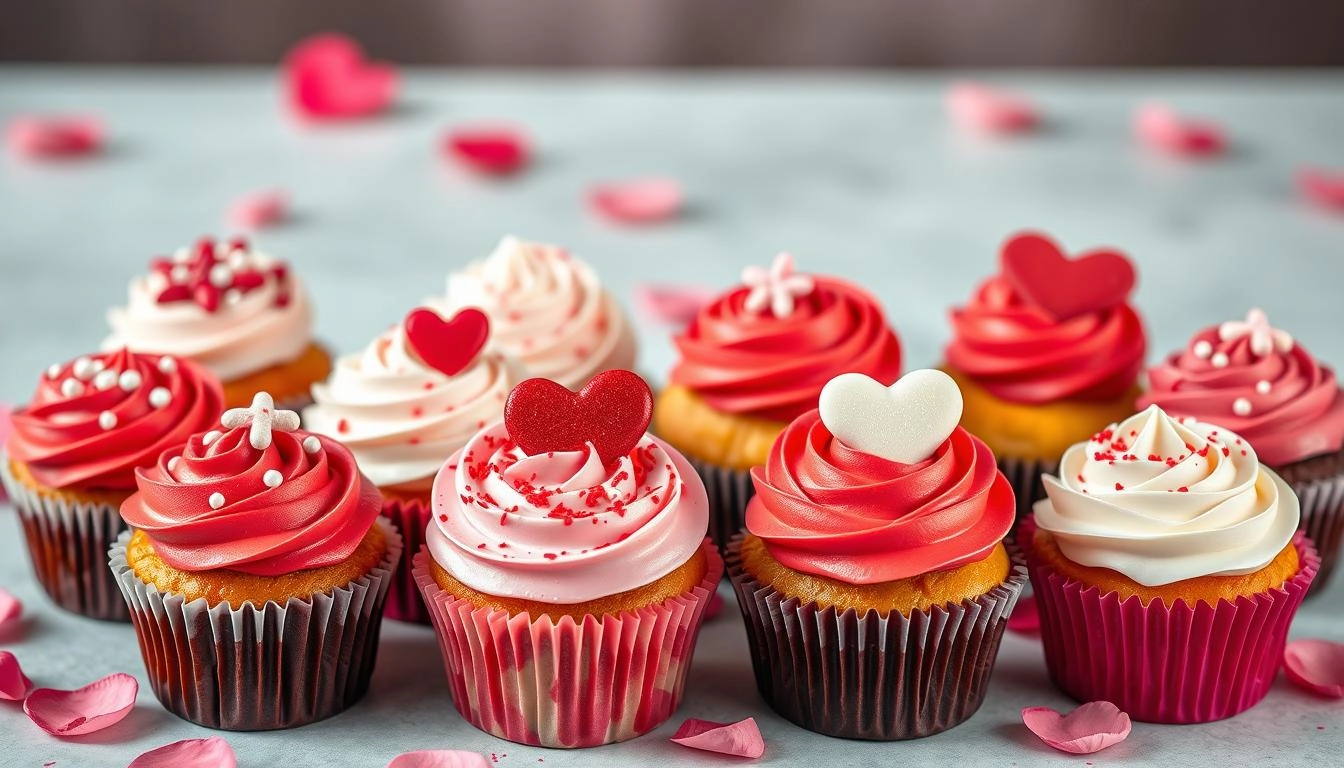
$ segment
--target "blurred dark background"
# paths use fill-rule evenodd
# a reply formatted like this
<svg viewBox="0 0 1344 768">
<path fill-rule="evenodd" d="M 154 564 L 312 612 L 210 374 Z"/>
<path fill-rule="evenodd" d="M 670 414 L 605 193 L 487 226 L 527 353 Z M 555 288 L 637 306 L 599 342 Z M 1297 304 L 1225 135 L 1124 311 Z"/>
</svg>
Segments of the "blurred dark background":
<svg viewBox="0 0 1344 768">
<path fill-rule="evenodd" d="M 912 67 L 1335 66 L 1344 64 L 1344 0 L 805 0 L 0 0 L 0 60 L 144 63 L 272 63 L 298 38 L 316 31 L 341 30 L 358 38 L 373 55 L 408 64 L 487 66 L 669 67 Z"/>
</svg>

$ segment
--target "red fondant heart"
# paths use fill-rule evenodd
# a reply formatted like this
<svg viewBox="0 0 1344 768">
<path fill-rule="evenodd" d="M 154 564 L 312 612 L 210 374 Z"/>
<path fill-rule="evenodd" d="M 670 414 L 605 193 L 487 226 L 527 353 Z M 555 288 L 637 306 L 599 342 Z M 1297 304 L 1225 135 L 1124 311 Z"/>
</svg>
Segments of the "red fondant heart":
<svg viewBox="0 0 1344 768">
<path fill-rule="evenodd" d="M 461 310 L 450 320 L 445 320 L 433 310 L 421 307 L 413 310 L 407 315 L 403 323 L 407 339 L 412 351 L 427 365 L 449 376 L 455 375 L 464 369 L 479 353 L 489 337 L 489 322 L 487 316 L 478 309 L 468 308 Z"/>
<path fill-rule="evenodd" d="M 1068 259 L 1054 242 L 1038 234 L 1022 234 L 1012 238 L 1004 245 L 1001 256 L 1004 277 L 1021 296 L 1059 321 L 1063 321 L 1085 314 L 1110 308 L 1123 303 L 1134 286 L 1135 272 L 1129 259 L 1119 251 L 1102 249 L 1088 252 L 1075 259 Z"/>
<path fill-rule="evenodd" d="M 397 86 L 397 72 L 391 65 L 367 62 L 358 44 L 343 35 L 323 34 L 303 40 L 291 50 L 284 63 L 284 73 L 290 101 L 293 107 L 309 117 L 324 119 L 361 117 L 371 115 L 386 109 L 394 99 Z"/>
<path fill-rule="evenodd" d="M 553 451 L 578 451 L 591 441 L 604 464 L 630 452 L 643 437 L 651 420 L 653 400 L 651 390 L 641 377 L 627 370 L 612 370 L 597 374 L 578 394 L 550 380 L 541 378 L 526 379 L 513 389 L 505 405 L 505 424 L 512 440 L 530 456 Z"/>
<path fill-rule="evenodd" d="M 506 175 L 518 171 L 529 162 L 530 152 L 528 141 L 521 131 L 504 126 L 494 127 L 483 126 L 452 129 L 443 140 L 444 151 L 478 173 L 493 175 Z"/>
</svg>

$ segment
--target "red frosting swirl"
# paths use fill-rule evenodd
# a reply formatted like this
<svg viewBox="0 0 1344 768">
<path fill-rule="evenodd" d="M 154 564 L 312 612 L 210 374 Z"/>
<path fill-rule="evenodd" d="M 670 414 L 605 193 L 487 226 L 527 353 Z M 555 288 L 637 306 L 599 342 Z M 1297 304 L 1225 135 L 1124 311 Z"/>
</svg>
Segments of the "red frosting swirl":
<svg viewBox="0 0 1344 768">
<path fill-rule="evenodd" d="M 821 389 L 835 375 L 846 372 L 861 372 L 885 384 L 900 377 L 901 346 L 876 299 L 860 288 L 843 280 L 816 276 L 814 291 L 797 298 L 793 312 L 784 318 L 748 310 L 743 306 L 750 289 L 739 286 L 703 308 L 684 334 L 674 339 L 682 357 L 671 373 L 671 381 L 693 390 L 719 411 L 786 422 L 815 407 Z"/>
<path fill-rule="evenodd" d="M 61 366 L 53 366 L 42 378 L 30 403 L 12 414 L 13 430 L 6 445 L 9 456 L 25 465 L 34 479 L 48 487 L 93 490 L 134 490 L 136 467 L 150 464 L 163 451 L 186 440 L 190 434 L 215 424 L 224 406 L 221 385 L 213 375 L 189 361 L 121 350 L 82 357 Z"/>
<path fill-rule="evenodd" d="M 349 557 L 373 524 L 382 506 L 377 488 L 359 472 L 351 453 L 335 440 L 302 432 L 273 432 L 269 447 L 257 449 L 250 444 L 248 426 L 223 432 L 192 436 L 185 446 L 164 452 L 154 466 L 137 471 L 138 491 L 122 505 L 121 515 L 130 526 L 145 531 L 162 560 L 181 570 L 198 571 L 224 568 L 262 576 L 274 576 L 336 564 Z M 267 483 L 270 471 L 279 472 L 277 485 Z"/>
<path fill-rule="evenodd" d="M 1183 416 L 1224 427 L 1246 439 L 1266 464 L 1280 466 L 1341 449 L 1344 444 L 1344 398 L 1333 370 L 1321 364 L 1299 344 L 1290 341 L 1286 350 L 1276 346 L 1263 355 L 1253 351 L 1249 335 L 1223 341 L 1216 326 L 1199 331 L 1184 351 L 1174 354 L 1148 371 L 1149 389 L 1138 401 L 1139 411 L 1154 403 L 1173 416 Z"/>
<path fill-rule="evenodd" d="M 767 464 L 751 471 L 757 494 L 746 508 L 747 529 L 764 541 L 772 556 L 788 568 L 853 584 L 881 583 L 957 567 L 983 559 L 1006 536 L 1014 520 L 1014 494 L 986 445 L 960 427 L 926 460 L 916 464 L 901 464 L 854 450 L 832 436 L 814 409 L 791 423 L 774 444 Z"/>
<path fill-rule="evenodd" d="M 1102 400 L 1118 397 L 1134 386 L 1145 356 L 1146 338 L 1141 319 L 1128 303 L 1059 322 L 1021 297 L 1002 276 L 995 276 L 982 284 L 967 306 L 952 311 L 954 336 L 945 353 L 949 364 L 1001 399 L 1021 403 L 1045 403 L 1063 399 Z"/>
</svg>

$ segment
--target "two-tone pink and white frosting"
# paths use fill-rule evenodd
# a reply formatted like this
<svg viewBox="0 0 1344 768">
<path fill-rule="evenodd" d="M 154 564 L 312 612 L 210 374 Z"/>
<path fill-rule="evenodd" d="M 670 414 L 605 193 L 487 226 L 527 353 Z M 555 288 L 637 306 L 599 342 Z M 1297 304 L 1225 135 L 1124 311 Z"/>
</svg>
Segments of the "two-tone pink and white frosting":
<svg viewBox="0 0 1344 768">
<path fill-rule="evenodd" d="M 433 488 L 433 516 L 425 534 L 428 550 L 436 562 L 464 585 L 489 595 L 571 605 L 650 585 L 683 564 L 702 546 L 708 522 L 708 497 L 701 481 L 682 455 L 648 434 L 631 451 L 605 466 L 590 443 L 584 450 L 527 455 L 512 442 L 502 421 L 479 432 L 440 470 Z"/>
<path fill-rule="evenodd" d="M 1048 498 L 1035 504 L 1035 519 L 1039 528 L 1052 534 L 1062 553 L 1074 563 L 1115 570 L 1143 585 L 1154 586 L 1204 576 L 1241 575 L 1266 567 L 1290 541 L 1299 523 L 1299 502 L 1292 490 L 1271 470 L 1261 464 L 1255 450 L 1240 436 L 1217 425 L 1169 416 L 1155 405 L 1066 450 L 1058 476 L 1044 476 Z"/>
<path fill-rule="evenodd" d="M 430 299 L 428 303 L 447 317 L 466 307 L 475 307 L 489 315 L 494 345 L 521 362 L 531 375 L 551 379 L 570 389 L 578 389 L 596 374 L 606 370 L 634 368 L 636 342 L 629 320 L 611 292 L 604 288 L 592 269 L 563 248 L 505 237 L 488 258 L 467 265 L 462 271 L 448 276 L 447 296 Z"/>
</svg>

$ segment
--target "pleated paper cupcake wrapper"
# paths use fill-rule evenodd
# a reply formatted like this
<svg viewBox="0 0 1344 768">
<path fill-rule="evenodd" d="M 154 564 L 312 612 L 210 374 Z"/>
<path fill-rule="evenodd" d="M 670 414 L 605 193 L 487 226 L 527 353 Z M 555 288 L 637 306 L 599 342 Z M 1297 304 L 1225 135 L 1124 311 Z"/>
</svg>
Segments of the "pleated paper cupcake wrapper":
<svg viewBox="0 0 1344 768">
<path fill-rule="evenodd" d="M 1318 569 L 1319 559 L 1309 540 L 1299 531 L 1292 540 L 1302 564 L 1297 574 L 1281 587 L 1231 602 L 1221 599 L 1216 607 L 1200 601 L 1193 609 L 1183 600 L 1169 606 L 1154 599 L 1146 608 L 1136 596 L 1122 602 L 1114 592 L 1107 593 L 1064 575 L 1028 552 L 1027 558 L 1040 616 L 1040 628 L 1047 667 L 1053 680 L 1066 693 L 1081 702 L 1106 700 L 1139 721 L 1168 724 L 1204 723 L 1229 718 L 1252 707 L 1266 695 L 1277 676 L 1290 623 Z M 1023 524 L 1019 540 L 1030 543 L 1035 521 L 1029 520 Z"/>
<path fill-rule="evenodd" d="M 733 536 L 745 526 L 745 511 L 747 504 L 756 493 L 749 471 L 731 469 L 700 461 L 687 456 L 687 459 L 696 470 L 705 485 L 710 505 L 710 516 L 709 535 L 722 552 Z"/>
<path fill-rule="evenodd" d="M 1322 477 L 1303 477 L 1291 467 L 1281 470 L 1281 475 L 1299 497 L 1301 508 L 1301 520 L 1299 526 L 1317 549 L 1321 563 L 1317 575 L 1308 592 L 1308 597 L 1319 594 L 1327 587 L 1338 563 L 1344 543 L 1344 454 L 1340 454 L 1340 470 L 1333 475 Z"/>
<path fill-rule="evenodd" d="M 374 668 L 385 597 L 402 550 L 400 537 L 388 522 L 379 520 L 387 539 L 387 555 L 378 566 L 346 586 L 305 599 L 292 598 L 282 606 L 271 600 L 260 608 L 249 602 L 234 610 L 226 602 L 211 607 L 203 598 L 188 602 L 180 595 L 162 592 L 138 578 L 125 559 L 130 532 L 122 534 L 110 551 L 111 568 L 129 605 L 151 687 L 165 709 L 192 723 L 221 730 L 250 731 L 290 728 L 316 722 L 347 709 L 365 694 Z"/>
<path fill-rule="evenodd" d="M 65 610 L 95 619 L 125 622 L 130 620 L 126 604 L 107 566 L 107 549 L 126 528 L 116 505 L 76 501 L 64 496 L 53 497 L 40 494 L 13 478 L 8 458 L 0 453 L 0 473 L 22 525 L 35 577 L 54 603 Z"/>
<path fill-rule="evenodd" d="M 419 500 L 405 501 L 397 499 L 386 499 L 381 513 L 400 531 L 403 543 L 401 563 L 393 577 L 388 596 L 385 614 L 387 618 L 405 622 L 430 625 L 430 617 L 412 571 L 414 556 L 419 552 L 425 541 L 425 531 L 432 513 L 429 506 Z"/>
<path fill-rule="evenodd" d="M 1058 473 L 1059 463 L 1057 459 L 1044 460 L 1009 457 L 999 457 L 997 461 L 998 467 L 1013 488 L 1016 502 L 1016 520 L 1020 522 L 1032 513 L 1032 507 L 1036 501 L 1047 498 L 1041 478 L 1043 474 L 1054 474 Z M 1008 535 L 1011 540 L 1017 527 L 1016 523 Z"/>
<path fill-rule="evenodd" d="M 897 740 L 924 737 L 952 728 L 970 718 L 982 704 L 1007 621 L 1027 581 L 1026 570 L 1016 554 L 1007 580 L 984 595 L 949 606 L 914 611 L 908 617 L 898 612 L 858 614 L 854 609 L 839 611 L 787 597 L 752 577 L 741 565 L 739 536 L 730 543 L 726 557 L 728 573 L 744 616 L 754 672 L 761 695 L 777 713 L 801 727 L 827 736 L 872 740 Z"/>
<path fill-rule="evenodd" d="M 702 582 L 688 592 L 633 612 L 587 616 L 580 622 L 564 616 L 555 624 L 551 619 L 482 608 L 465 599 L 458 599 L 439 588 L 430 570 L 427 550 L 416 556 L 414 570 L 438 636 L 454 704 L 463 717 L 478 729 L 500 738 L 529 745 L 559 748 L 590 747 L 632 739 L 664 723 L 679 706 L 704 612 L 724 569 L 713 543 L 706 541 L 703 549 L 710 565 Z"/>
</svg>

